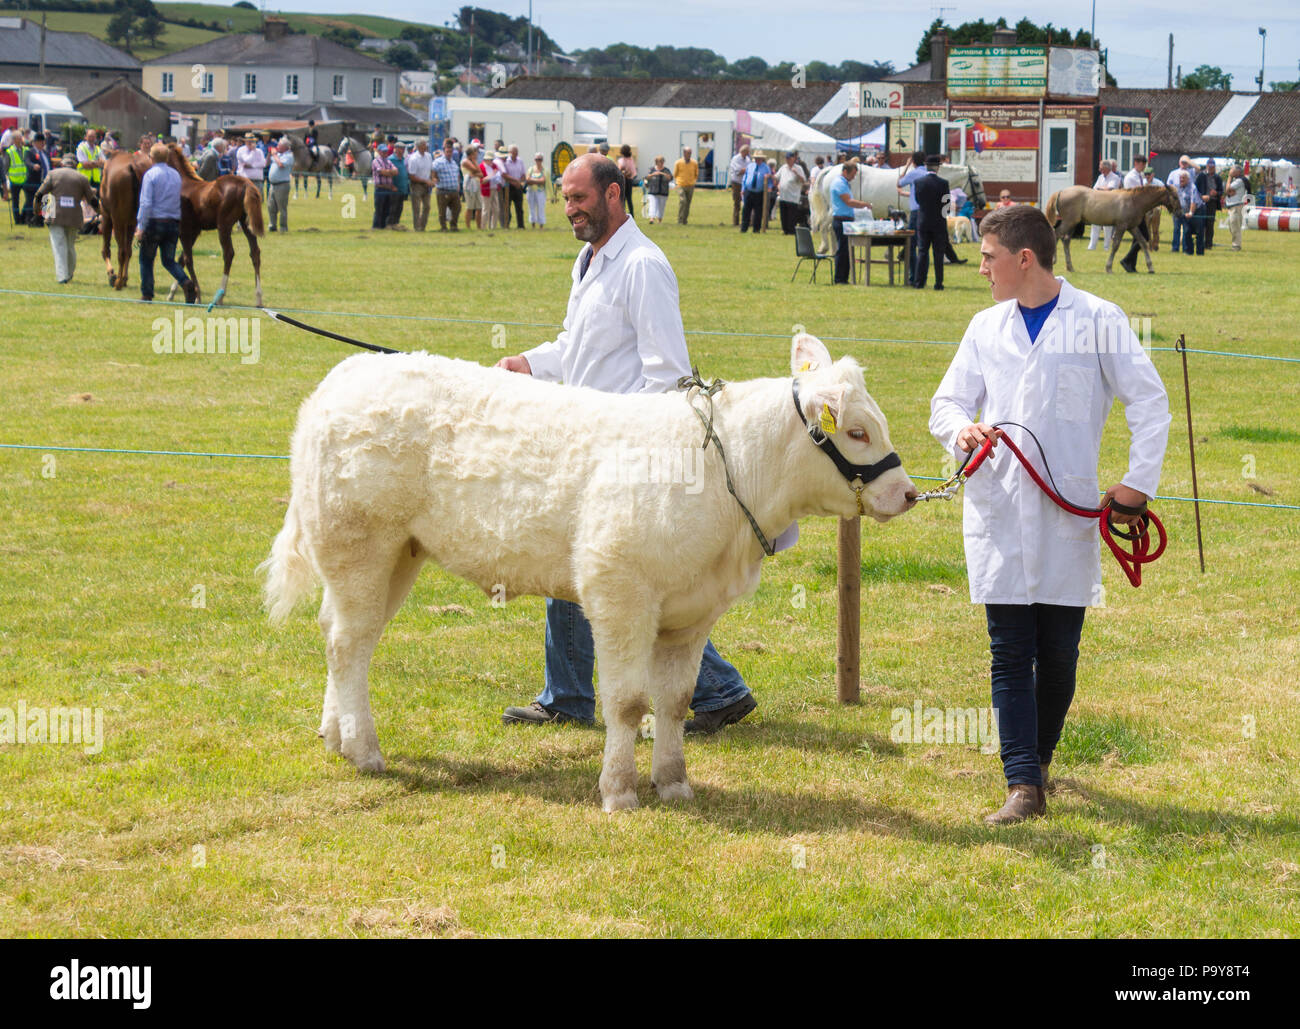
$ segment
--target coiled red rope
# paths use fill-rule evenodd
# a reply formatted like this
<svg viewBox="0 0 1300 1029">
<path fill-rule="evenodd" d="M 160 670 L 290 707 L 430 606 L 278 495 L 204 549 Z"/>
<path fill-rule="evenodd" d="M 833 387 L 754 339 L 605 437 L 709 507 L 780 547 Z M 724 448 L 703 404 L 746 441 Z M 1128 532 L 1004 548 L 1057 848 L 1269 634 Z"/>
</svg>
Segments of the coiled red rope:
<svg viewBox="0 0 1300 1029">
<path fill-rule="evenodd" d="M 1112 526 L 1110 520 L 1111 504 L 1098 508 L 1086 508 L 1068 501 L 1047 483 L 1016 444 L 1004 431 L 1000 437 L 1021 463 L 1033 481 L 1059 508 L 1075 516 L 1098 519 L 1100 535 L 1114 555 L 1132 586 L 1139 587 L 1142 581 L 1142 566 L 1153 562 L 1163 554 L 1167 545 L 1167 534 L 1162 522 L 1154 513 L 1148 510 L 1142 514 L 1142 527 L 1131 532 L 1125 532 Z M 973 457 L 963 471 L 963 479 L 974 473 L 990 453 L 997 438 L 991 435 Z M 1155 528 L 1158 542 L 1152 551 L 1151 526 Z M 1130 543 L 1128 550 L 1115 541 L 1117 537 Z"/>
</svg>

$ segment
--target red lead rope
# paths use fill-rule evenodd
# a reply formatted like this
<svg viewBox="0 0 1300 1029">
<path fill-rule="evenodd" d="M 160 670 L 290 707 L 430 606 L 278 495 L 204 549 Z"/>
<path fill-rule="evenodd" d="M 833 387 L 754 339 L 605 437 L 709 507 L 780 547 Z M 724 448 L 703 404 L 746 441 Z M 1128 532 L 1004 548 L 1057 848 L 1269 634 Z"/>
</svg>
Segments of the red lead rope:
<svg viewBox="0 0 1300 1029">
<path fill-rule="evenodd" d="M 1167 543 L 1167 535 L 1161 520 L 1151 511 L 1144 512 L 1142 530 L 1125 533 L 1112 530 L 1109 517 L 1110 507 L 1096 508 L 1084 508 L 1069 502 L 1048 485 L 1016 444 L 1003 432 L 1001 439 L 1019 460 L 1032 479 L 1059 508 L 1075 516 L 1098 519 L 1100 536 L 1109 547 L 1132 585 L 1137 588 L 1141 585 L 1142 565 L 1153 562 L 1164 553 Z M 972 475 L 991 452 L 996 437 L 989 437 L 964 470 L 965 479 Z M 1152 538 L 1149 529 L 1152 524 L 1155 528 L 1159 541 L 1154 551 L 1150 550 Z M 1116 535 L 1130 543 L 1130 550 L 1125 550 L 1115 539 Z"/>
</svg>

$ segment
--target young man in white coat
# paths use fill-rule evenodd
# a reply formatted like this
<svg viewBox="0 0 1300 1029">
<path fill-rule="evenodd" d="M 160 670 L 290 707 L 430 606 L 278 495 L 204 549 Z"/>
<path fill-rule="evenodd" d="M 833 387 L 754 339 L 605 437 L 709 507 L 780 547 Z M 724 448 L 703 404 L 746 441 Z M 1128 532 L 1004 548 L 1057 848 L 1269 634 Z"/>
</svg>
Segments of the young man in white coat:
<svg viewBox="0 0 1300 1029">
<path fill-rule="evenodd" d="M 1045 475 L 1043 459 L 1025 428 L 996 425 L 1015 421 L 1038 437 L 1062 496 L 1080 506 L 1098 507 L 1098 459 L 1103 427 L 1115 396 L 1123 403 L 1130 434 L 1128 472 L 1105 493 L 1115 525 L 1136 526 L 1157 488 L 1170 422 L 1168 397 L 1156 371 L 1119 307 L 1075 288 L 1051 273 L 1056 251 L 1053 231 L 1040 209 L 1021 204 L 992 212 L 983 221 L 980 273 L 989 280 L 996 305 L 975 315 L 932 401 L 930 432 L 959 460 L 991 437 L 996 441 L 989 459 L 964 487 L 964 539 L 972 602 L 985 604 L 992 659 L 992 697 L 1008 791 L 1004 807 L 984 819 L 991 824 L 1009 824 L 1045 813 L 1048 768 L 1075 690 L 1075 675 L 1085 608 L 1101 598 L 1100 546 L 1096 520 L 1065 513 L 1034 483 L 1014 455 L 996 443 L 1005 431 Z"/>
</svg>

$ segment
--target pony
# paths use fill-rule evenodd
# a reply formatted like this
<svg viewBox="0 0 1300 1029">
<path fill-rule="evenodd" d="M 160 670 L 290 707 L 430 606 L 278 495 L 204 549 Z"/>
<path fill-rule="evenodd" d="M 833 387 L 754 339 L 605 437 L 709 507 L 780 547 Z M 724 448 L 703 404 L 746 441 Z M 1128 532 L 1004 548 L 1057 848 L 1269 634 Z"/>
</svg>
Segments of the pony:
<svg viewBox="0 0 1300 1029">
<path fill-rule="evenodd" d="M 136 152 L 118 151 L 108 158 L 103 171 L 100 187 L 100 231 L 102 238 L 102 256 L 106 268 L 109 285 L 117 290 L 123 290 L 127 285 L 142 178 L 152 164 L 149 158 Z M 116 270 L 111 259 L 111 243 L 116 238 L 118 257 Z"/>
<path fill-rule="evenodd" d="M 250 245 L 250 257 L 255 272 L 256 306 L 260 307 L 263 301 L 260 277 L 260 249 L 256 238 L 265 235 L 261 193 L 258 182 L 236 175 L 222 175 L 212 182 L 204 181 L 185 157 L 179 144 L 168 144 L 168 163 L 181 174 L 181 215 L 180 240 L 183 250 L 183 265 L 198 291 L 199 285 L 193 262 L 193 244 L 203 230 L 215 229 L 218 233 L 224 260 L 224 271 L 221 285 L 211 304 L 220 304 L 224 297 L 234 256 L 232 237 L 233 228 L 237 221 Z M 168 299 L 176 292 L 174 283 Z"/>
<path fill-rule="evenodd" d="M 305 179 L 310 175 L 316 175 L 316 198 L 320 198 L 322 174 L 327 178 L 328 194 L 332 200 L 332 184 L 335 173 L 336 157 L 334 149 L 326 145 L 317 145 L 314 157 L 302 138 L 291 133 L 285 133 L 283 138 L 289 141 L 294 159 L 294 196 L 298 194 L 299 178 Z M 302 187 L 305 194 L 306 188 L 305 180 Z"/>
<path fill-rule="evenodd" d="M 1103 226 L 1114 226 L 1115 230 L 1105 271 L 1111 273 L 1115 255 L 1126 231 L 1131 234 L 1145 255 L 1149 274 L 1154 274 L 1154 269 L 1148 242 L 1137 230 L 1137 226 L 1147 219 L 1148 212 L 1161 205 L 1175 215 L 1179 209 L 1177 194 L 1169 185 L 1154 184 L 1130 189 L 1096 190 L 1086 186 L 1071 186 L 1051 194 L 1045 212 L 1048 222 L 1054 226 L 1057 240 L 1063 241 L 1068 271 L 1073 272 L 1070 249 L 1070 240 L 1076 226 L 1081 222 Z"/>
</svg>

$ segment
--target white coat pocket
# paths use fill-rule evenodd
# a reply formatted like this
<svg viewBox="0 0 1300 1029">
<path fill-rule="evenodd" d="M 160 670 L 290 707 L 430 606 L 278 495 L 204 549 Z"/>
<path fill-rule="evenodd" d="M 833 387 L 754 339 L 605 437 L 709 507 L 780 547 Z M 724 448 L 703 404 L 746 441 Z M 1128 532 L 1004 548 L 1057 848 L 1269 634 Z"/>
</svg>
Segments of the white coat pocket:
<svg viewBox="0 0 1300 1029">
<path fill-rule="evenodd" d="M 1056 416 L 1059 420 L 1069 422 L 1091 422 L 1092 395 L 1095 372 L 1091 367 L 1079 365 L 1063 365 L 1057 370 L 1056 393 Z"/>
<path fill-rule="evenodd" d="M 584 304 L 583 319 L 583 347 L 593 353 L 600 353 L 614 348 L 624 343 L 624 313 L 621 308 L 595 301 Z"/>
</svg>

